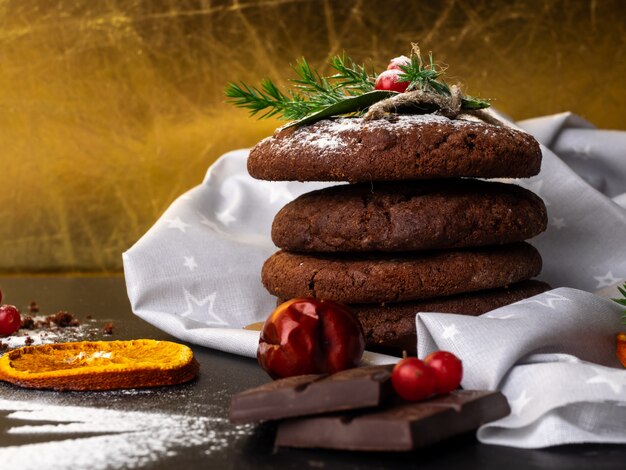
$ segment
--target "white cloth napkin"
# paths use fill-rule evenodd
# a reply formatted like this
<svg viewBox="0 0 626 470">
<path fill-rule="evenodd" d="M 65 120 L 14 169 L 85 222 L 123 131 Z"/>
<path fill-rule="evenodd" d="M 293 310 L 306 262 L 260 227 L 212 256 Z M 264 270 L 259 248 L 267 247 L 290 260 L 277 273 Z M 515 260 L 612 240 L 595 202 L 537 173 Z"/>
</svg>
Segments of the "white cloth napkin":
<svg viewBox="0 0 626 470">
<path fill-rule="evenodd" d="M 421 313 L 417 315 L 418 355 L 422 357 L 435 350 L 449 350 L 462 359 L 465 371 L 462 386 L 469 389 L 500 389 L 508 398 L 512 411 L 508 417 L 485 425 L 479 430 L 478 437 L 482 442 L 528 448 L 580 442 L 626 442 L 626 371 L 620 365 L 615 353 L 615 333 L 620 327 L 621 310 L 616 303 L 577 289 L 559 288 L 476 317 L 435 313 Z"/>
<path fill-rule="evenodd" d="M 568 113 L 517 123 L 542 142 L 543 160 L 541 174 L 530 179 L 514 181 L 540 195 L 546 203 L 549 217 L 549 230 L 531 241 L 542 254 L 545 266 L 540 278 L 557 287 L 564 286 L 577 289 L 557 289 L 476 318 L 436 313 L 420 313 L 417 319 L 419 356 L 433 349 L 448 349 L 460 355 L 465 365 L 464 387 L 500 388 L 510 400 L 514 411 L 510 416 L 481 428 L 477 436 L 484 442 L 522 447 L 538 447 L 577 442 L 626 442 L 626 372 L 619 367 L 614 355 L 615 335 L 620 329 L 620 309 L 616 304 L 586 292 L 612 286 L 626 277 L 626 132 L 597 130 L 576 115 Z M 259 333 L 241 329 L 245 325 L 264 320 L 276 304 L 260 283 L 261 264 L 276 250 L 270 239 L 270 225 L 277 210 L 302 193 L 330 185 L 325 183 L 264 182 L 252 179 L 246 172 L 247 150 L 238 150 L 222 156 L 208 171 L 203 183 L 178 198 L 148 232 L 123 255 L 128 294 L 135 314 L 179 339 L 254 358 Z M 368 353 L 366 361 L 372 363 L 392 362 L 396 359 Z"/>
</svg>

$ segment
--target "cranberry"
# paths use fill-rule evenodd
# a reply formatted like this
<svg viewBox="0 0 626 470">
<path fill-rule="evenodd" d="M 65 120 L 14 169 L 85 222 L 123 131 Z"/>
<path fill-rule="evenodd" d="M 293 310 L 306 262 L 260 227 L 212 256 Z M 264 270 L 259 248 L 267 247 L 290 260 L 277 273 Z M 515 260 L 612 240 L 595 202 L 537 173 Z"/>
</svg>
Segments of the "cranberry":
<svg viewBox="0 0 626 470">
<path fill-rule="evenodd" d="M 0 336 L 6 336 L 11 335 L 17 331 L 20 327 L 21 323 L 20 313 L 18 309 L 14 306 L 10 305 L 2 305 L 0 308 Z"/>
<path fill-rule="evenodd" d="M 436 379 L 436 393 L 441 394 L 448 393 L 453 390 L 457 389 L 460 385 L 462 379 L 463 371 L 461 360 L 451 353 L 446 351 L 437 351 L 428 355 L 423 361 L 432 369 Z"/>
<path fill-rule="evenodd" d="M 363 331 L 359 321 L 347 307 L 338 303 L 310 298 L 296 298 L 281 304 L 268 318 L 263 327 L 257 352 L 257 360 L 262 367 L 273 379 L 305 374 L 332 373 L 357 366 L 363 354 L 365 343 Z"/>
<path fill-rule="evenodd" d="M 411 64 L 411 59 L 403 55 L 400 56 L 392 59 L 389 64 L 387 68 L 387 70 L 398 69 L 396 70 L 401 70 L 400 66 L 407 66 Z"/>
<path fill-rule="evenodd" d="M 381 73 L 377 78 L 375 82 L 375 89 L 380 90 L 403 92 L 408 88 L 409 82 L 399 82 L 399 75 L 403 73 L 402 71 L 395 69 L 387 70 Z"/>
<path fill-rule="evenodd" d="M 431 368 L 422 361 L 417 358 L 406 358 L 397 363 L 392 372 L 392 384 L 398 395 L 406 400 L 413 401 L 417 401 L 425 399 L 433 395 L 435 391 L 436 381 L 435 376 Z"/>
</svg>

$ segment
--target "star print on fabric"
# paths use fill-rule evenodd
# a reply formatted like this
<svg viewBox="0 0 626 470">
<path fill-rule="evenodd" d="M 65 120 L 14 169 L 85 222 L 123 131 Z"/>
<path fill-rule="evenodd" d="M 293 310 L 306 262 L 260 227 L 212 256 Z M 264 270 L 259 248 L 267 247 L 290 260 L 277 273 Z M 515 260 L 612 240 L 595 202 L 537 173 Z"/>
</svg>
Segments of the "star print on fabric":
<svg viewBox="0 0 626 470">
<path fill-rule="evenodd" d="M 451 324 L 451 325 L 444 327 L 444 331 L 442 333 L 442 338 L 445 339 L 454 339 L 454 337 L 460 333 L 457 328 L 455 324 Z"/>
<path fill-rule="evenodd" d="M 552 217 L 550 224 L 552 226 L 559 230 L 567 226 L 563 218 Z"/>
<path fill-rule="evenodd" d="M 598 281 L 596 288 L 602 288 L 612 285 L 622 280 L 620 278 L 616 278 L 613 274 L 611 270 L 604 276 L 594 276 L 594 279 Z"/>
<path fill-rule="evenodd" d="M 218 213 L 218 212 L 215 213 L 216 217 L 223 225 L 227 226 L 232 222 L 236 221 L 237 219 L 231 214 L 231 210 L 232 209 L 228 208 L 223 211 Z"/>
<path fill-rule="evenodd" d="M 572 147 L 573 152 L 578 156 L 583 159 L 586 160 L 590 158 L 591 154 L 592 147 L 589 143 L 585 145 L 577 145 Z"/>
<path fill-rule="evenodd" d="M 191 317 L 208 325 L 217 325 L 226 326 L 229 324 L 221 319 L 214 311 L 214 305 L 217 293 L 213 292 L 203 299 L 198 299 L 185 288 L 183 288 L 184 297 L 188 309 L 180 314 L 181 317 Z M 205 308 L 208 303 L 208 310 Z"/>
<path fill-rule="evenodd" d="M 179 218 L 181 217 L 177 217 L 174 219 L 167 219 L 164 221 L 168 224 L 168 228 L 177 229 L 184 233 L 186 233 L 186 229 L 190 227 L 191 227 L 191 225 L 184 222 Z"/>
<path fill-rule="evenodd" d="M 522 413 L 523 410 L 526 406 L 533 398 L 528 396 L 526 390 L 523 390 L 517 399 L 509 401 L 511 409 L 511 414 L 518 416 Z"/>
<path fill-rule="evenodd" d="M 626 381 L 626 371 L 609 371 L 593 367 L 592 368 L 596 374 L 596 375 L 590 378 L 585 382 L 588 384 L 604 384 L 610 387 L 612 391 L 616 394 L 620 393 Z"/>
<path fill-rule="evenodd" d="M 194 271 L 198 266 L 197 262 L 196 262 L 194 257 L 192 256 L 186 257 L 188 256 L 184 256 L 185 262 L 184 261 L 184 266 L 188 268 L 190 271 Z"/>
<path fill-rule="evenodd" d="M 554 302 L 565 301 L 571 302 L 571 300 L 563 296 L 553 293 L 546 293 L 543 300 L 539 299 L 527 299 L 517 302 L 517 305 L 528 304 L 534 303 L 553 309 L 555 308 Z"/>
</svg>

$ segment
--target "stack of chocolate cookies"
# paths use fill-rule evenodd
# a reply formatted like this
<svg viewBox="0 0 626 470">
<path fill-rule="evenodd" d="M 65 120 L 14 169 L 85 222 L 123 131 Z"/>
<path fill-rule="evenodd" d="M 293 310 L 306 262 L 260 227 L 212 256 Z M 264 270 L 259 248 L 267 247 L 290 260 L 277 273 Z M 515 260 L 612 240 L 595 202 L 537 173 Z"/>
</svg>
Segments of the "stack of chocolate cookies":
<svg viewBox="0 0 626 470">
<path fill-rule="evenodd" d="M 415 313 L 422 311 L 476 315 L 548 290 L 547 284 L 529 279 L 540 273 L 542 261 L 536 249 L 524 242 L 545 230 L 548 221 L 545 207 L 540 197 L 518 186 L 483 179 L 531 177 L 539 172 L 542 152 L 534 138 L 524 132 L 477 121 L 452 120 L 436 115 L 392 115 L 385 119 L 366 121 L 361 118 L 342 118 L 322 121 L 295 129 L 280 130 L 258 144 L 249 155 L 248 170 L 253 177 L 266 180 L 351 182 L 304 194 L 284 207 L 275 217 L 271 237 L 280 250 L 265 262 L 261 278 L 268 291 L 280 299 L 311 297 L 348 303 L 362 323 L 369 349 L 416 353 Z"/>
</svg>

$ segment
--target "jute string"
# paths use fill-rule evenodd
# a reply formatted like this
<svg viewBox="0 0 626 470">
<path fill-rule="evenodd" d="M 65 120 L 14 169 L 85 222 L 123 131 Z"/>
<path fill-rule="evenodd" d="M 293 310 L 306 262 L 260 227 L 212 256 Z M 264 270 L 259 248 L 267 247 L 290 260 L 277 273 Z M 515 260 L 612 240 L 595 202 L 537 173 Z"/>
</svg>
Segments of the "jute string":
<svg viewBox="0 0 626 470">
<path fill-rule="evenodd" d="M 384 118 L 387 114 L 392 113 L 409 114 L 412 112 L 424 113 L 424 108 L 433 108 L 432 113 L 444 116 L 450 119 L 460 119 L 465 116 L 472 116 L 481 120 L 486 123 L 503 126 L 503 123 L 487 112 L 481 109 L 472 110 L 462 109 L 462 104 L 463 94 L 459 86 L 454 85 L 450 87 L 451 96 L 446 96 L 430 92 L 419 90 L 405 92 L 378 102 L 371 106 L 363 118 L 366 120 L 376 120 Z"/>
</svg>

